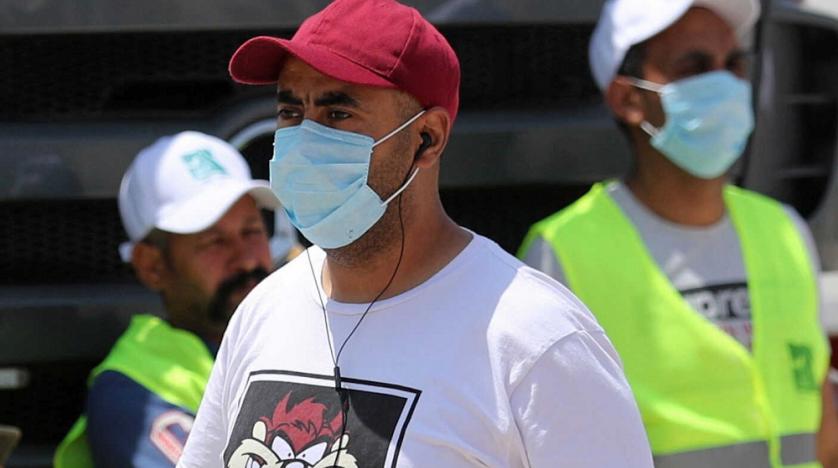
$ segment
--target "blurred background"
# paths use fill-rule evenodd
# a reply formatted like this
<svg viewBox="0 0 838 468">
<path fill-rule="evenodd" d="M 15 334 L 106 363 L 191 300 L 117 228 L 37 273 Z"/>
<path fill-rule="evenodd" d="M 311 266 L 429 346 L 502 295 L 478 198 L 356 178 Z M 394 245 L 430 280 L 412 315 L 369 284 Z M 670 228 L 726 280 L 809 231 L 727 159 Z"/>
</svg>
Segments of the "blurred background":
<svg viewBox="0 0 838 468">
<path fill-rule="evenodd" d="M 190 128 L 219 136 L 235 144 L 247 158 L 256 177 L 266 179 L 274 129 L 275 90 L 270 87 L 245 87 L 232 84 L 225 69 L 232 53 L 244 40 L 258 34 L 290 36 L 300 21 L 329 3 L 323 0 L 147 0 L 143 2 L 31 0 L 0 0 L 0 423 L 21 427 L 24 439 L 7 467 L 49 467 L 53 450 L 83 408 L 86 374 L 105 354 L 133 314 L 161 311 L 158 298 L 138 285 L 117 254 L 117 246 L 125 237 L 115 202 L 121 176 L 138 150 L 162 136 Z M 463 70 L 461 113 L 443 161 L 442 194 L 446 208 L 455 220 L 495 240 L 514 253 L 529 225 L 575 200 L 595 181 L 620 175 L 630 163 L 627 149 L 603 104 L 588 68 L 587 43 L 603 1 L 594 0 L 406 0 L 439 26 L 458 54 Z M 748 155 L 735 171 L 737 182 L 794 206 L 810 222 L 822 257 L 825 323 L 830 334 L 838 335 L 838 0 L 779 1 L 764 1 L 767 12 L 762 28 L 758 126 Z"/>
</svg>

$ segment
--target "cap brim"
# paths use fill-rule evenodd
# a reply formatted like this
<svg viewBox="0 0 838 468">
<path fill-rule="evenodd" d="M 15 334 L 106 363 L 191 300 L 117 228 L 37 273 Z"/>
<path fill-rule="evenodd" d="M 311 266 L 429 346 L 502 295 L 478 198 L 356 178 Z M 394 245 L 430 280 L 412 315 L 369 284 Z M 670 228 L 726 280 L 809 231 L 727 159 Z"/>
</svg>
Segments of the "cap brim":
<svg viewBox="0 0 838 468">
<path fill-rule="evenodd" d="M 218 181 L 208 185 L 206 189 L 187 199 L 175 205 L 165 206 L 161 208 L 155 227 L 164 231 L 181 234 L 188 234 L 200 232 L 215 224 L 243 195 L 251 195 L 260 208 L 275 209 L 279 206 L 279 202 L 275 195 L 270 189 L 267 182 L 258 180 L 246 181 L 235 179 L 228 179 Z"/>
<path fill-rule="evenodd" d="M 321 73 L 337 80 L 360 85 L 394 88 L 395 85 L 383 77 L 324 47 L 268 36 L 260 36 L 251 39 L 240 46 L 232 56 L 229 66 L 229 73 L 235 81 L 243 84 L 260 85 L 276 83 L 287 58 L 293 55 Z"/>
<path fill-rule="evenodd" d="M 275 210 L 280 207 L 280 203 L 276 196 L 270 188 L 267 181 L 257 180 L 246 181 L 234 179 L 216 181 L 194 196 L 178 204 L 163 207 L 155 224 L 155 228 L 169 232 L 181 234 L 190 234 L 202 231 L 212 226 L 243 196 L 250 195 L 255 201 L 258 207 L 266 209 Z M 120 256 L 125 263 L 130 262 L 135 242 L 130 241 L 122 243 L 119 247 Z"/>
</svg>

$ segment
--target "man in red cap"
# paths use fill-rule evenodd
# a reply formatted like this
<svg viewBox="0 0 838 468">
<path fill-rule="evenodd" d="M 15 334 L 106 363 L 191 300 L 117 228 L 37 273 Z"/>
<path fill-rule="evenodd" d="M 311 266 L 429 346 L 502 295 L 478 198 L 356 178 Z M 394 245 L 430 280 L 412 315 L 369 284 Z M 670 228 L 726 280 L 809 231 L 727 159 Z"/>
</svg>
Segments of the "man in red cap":
<svg viewBox="0 0 838 468">
<path fill-rule="evenodd" d="M 637 409 L 613 347 L 586 307 L 553 280 L 523 265 L 486 238 L 456 225 L 444 212 L 438 193 L 439 164 L 458 110 L 459 63 L 444 37 L 415 10 L 391 0 L 338 0 L 305 21 L 291 40 L 259 36 L 240 46 L 229 66 L 236 82 L 277 85 L 277 124 L 271 184 L 293 223 L 315 246 L 266 280 L 243 302 L 228 329 L 179 467 L 447 467 L 554 467 L 559 466 L 652 467 L 651 457 Z"/>
</svg>

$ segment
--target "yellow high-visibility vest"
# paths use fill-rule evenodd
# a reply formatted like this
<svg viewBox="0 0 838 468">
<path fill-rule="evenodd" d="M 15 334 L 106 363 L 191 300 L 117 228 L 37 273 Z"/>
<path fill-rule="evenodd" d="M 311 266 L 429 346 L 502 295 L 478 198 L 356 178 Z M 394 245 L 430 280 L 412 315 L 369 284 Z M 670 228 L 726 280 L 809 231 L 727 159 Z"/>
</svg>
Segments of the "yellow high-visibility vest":
<svg viewBox="0 0 838 468">
<path fill-rule="evenodd" d="M 130 325 L 103 362 L 92 371 L 88 382 L 92 383 L 96 376 L 105 371 L 116 371 L 128 377 L 169 403 L 196 412 L 207 384 L 214 360 L 206 346 L 197 336 L 187 331 L 175 328 L 159 318 L 151 315 L 138 315 L 133 317 Z M 54 459 L 54 467 L 59 468 L 90 468 L 94 467 L 86 435 L 86 418 L 82 415 L 58 447 Z"/>
<path fill-rule="evenodd" d="M 634 226 L 600 184 L 596 184 L 589 193 L 569 207 L 533 226 L 522 246 L 521 257 L 538 235 L 551 245 L 564 272 L 569 287 L 590 308 L 622 357 L 626 374 L 640 409 L 658 467 L 737 467 L 819 467 L 815 457 L 815 438 L 821 419 L 821 389 L 828 363 L 828 346 L 819 324 L 816 281 L 804 241 L 779 202 L 732 186 L 725 188 L 725 203 L 741 243 L 751 303 L 753 330 L 752 352 L 691 308 L 657 265 Z"/>
</svg>

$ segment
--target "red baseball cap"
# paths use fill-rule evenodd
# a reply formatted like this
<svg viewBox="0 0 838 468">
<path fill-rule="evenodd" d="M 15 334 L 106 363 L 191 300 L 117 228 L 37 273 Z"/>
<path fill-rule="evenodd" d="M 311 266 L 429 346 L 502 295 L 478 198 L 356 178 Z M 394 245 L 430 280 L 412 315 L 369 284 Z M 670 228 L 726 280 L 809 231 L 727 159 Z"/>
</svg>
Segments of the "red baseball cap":
<svg viewBox="0 0 838 468">
<path fill-rule="evenodd" d="M 285 60 L 291 54 L 322 73 L 338 80 L 354 84 L 400 89 L 412 95 L 425 108 L 439 106 L 447 109 L 453 122 L 457 115 L 459 100 L 460 66 L 455 53 L 441 33 L 414 9 L 392 0 L 335 0 L 329 6 L 305 20 L 291 40 L 267 36 L 255 37 L 242 44 L 233 55 L 229 65 L 229 71 L 233 79 L 240 83 L 258 85 L 276 83 Z"/>
</svg>

